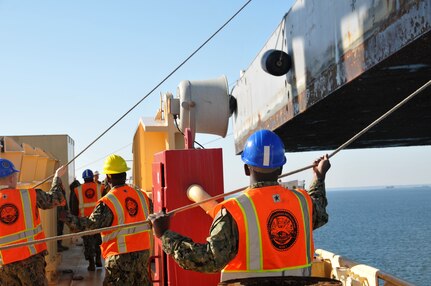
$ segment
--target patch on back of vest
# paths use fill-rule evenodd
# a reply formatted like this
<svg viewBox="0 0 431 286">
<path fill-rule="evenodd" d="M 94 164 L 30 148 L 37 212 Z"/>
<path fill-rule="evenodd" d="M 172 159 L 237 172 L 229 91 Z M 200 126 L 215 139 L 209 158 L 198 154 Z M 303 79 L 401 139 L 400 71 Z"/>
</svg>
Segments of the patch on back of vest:
<svg viewBox="0 0 431 286">
<path fill-rule="evenodd" d="M 271 213 L 267 222 L 267 230 L 272 244 L 277 250 L 284 251 L 288 250 L 296 241 L 298 234 L 298 225 L 297 221 L 293 215 L 289 212 L 285 210 L 276 210 Z"/>
<path fill-rule="evenodd" d="M 274 193 L 273 198 L 274 203 L 278 203 L 281 202 L 281 199 L 279 194 L 275 194 Z"/>
<path fill-rule="evenodd" d="M 95 195 L 95 190 L 91 188 L 89 188 L 85 191 L 85 195 L 87 199 L 88 198 L 90 199 L 94 197 Z"/>
<path fill-rule="evenodd" d="M 10 225 L 14 223 L 18 220 L 19 216 L 19 211 L 17 207 L 15 205 L 11 204 L 7 203 L 9 204 L 5 204 L 0 207 L 0 220 L 2 223 Z"/>
<path fill-rule="evenodd" d="M 138 205 L 136 201 L 133 198 L 127 197 L 125 201 L 125 206 L 129 214 L 129 215 L 133 217 L 137 215 L 138 211 Z"/>
</svg>

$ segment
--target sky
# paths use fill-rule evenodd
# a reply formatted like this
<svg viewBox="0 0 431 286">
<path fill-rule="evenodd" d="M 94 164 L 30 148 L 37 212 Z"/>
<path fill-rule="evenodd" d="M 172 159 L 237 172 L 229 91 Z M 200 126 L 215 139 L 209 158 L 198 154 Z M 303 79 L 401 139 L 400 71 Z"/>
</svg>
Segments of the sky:
<svg viewBox="0 0 431 286">
<path fill-rule="evenodd" d="M 140 117 L 153 117 L 160 105 L 160 94 L 166 92 L 176 93 L 177 86 L 183 80 L 204 80 L 226 75 L 230 86 L 239 78 L 240 71 L 247 68 L 291 6 L 293 1 L 253 0 L 215 37 L 153 92 L 149 93 L 245 4 L 246 1 L 221 0 L 215 1 L 113 1 L 107 0 L 81 1 L 26 1 L 0 0 L 0 91 L 2 122 L 0 126 L 0 136 L 17 135 L 67 134 L 75 141 L 75 155 L 83 150 L 127 111 L 148 94 L 148 97 L 75 161 L 76 175 L 78 179 L 85 168 L 101 171 L 104 158 L 111 153 L 119 154 L 127 160 L 132 160 L 132 142 Z M 331 159 L 332 166 L 327 176 L 326 183 L 328 188 L 344 188 L 368 186 L 431 184 L 428 164 L 431 160 L 431 147 L 395 148 L 352 150 L 343 150 Z M 231 123 L 226 138 L 198 134 L 196 140 L 207 148 L 223 148 L 225 192 L 248 185 L 248 179 L 243 172 L 243 165 L 239 156 L 235 155 Z M 314 159 L 333 150 L 312 152 L 288 153 L 284 173 L 310 165 Z M 287 180 L 305 180 L 307 185 L 311 184 L 312 172 L 308 170 L 291 176 Z"/>
</svg>

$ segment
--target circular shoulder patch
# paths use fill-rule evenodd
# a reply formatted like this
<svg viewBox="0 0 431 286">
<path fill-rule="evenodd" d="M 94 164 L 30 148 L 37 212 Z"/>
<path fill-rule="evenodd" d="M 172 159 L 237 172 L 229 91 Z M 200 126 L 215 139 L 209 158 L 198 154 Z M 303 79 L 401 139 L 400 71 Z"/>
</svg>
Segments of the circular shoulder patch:
<svg viewBox="0 0 431 286">
<path fill-rule="evenodd" d="M 127 210 L 129 214 L 129 215 L 133 217 L 137 215 L 138 211 L 138 205 L 136 201 L 133 198 L 127 197 L 125 201 L 125 205 Z"/>
<path fill-rule="evenodd" d="M 85 197 L 90 199 L 94 197 L 95 195 L 95 190 L 91 188 L 87 188 L 89 189 L 86 189 L 85 193 Z"/>
<path fill-rule="evenodd" d="M 11 204 L 7 203 L 9 204 L 5 204 L 0 207 L 0 221 L 5 224 L 9 224 L 8 225 L 15 223 L 18 220 L 19 216 L 19 211 L 17 207 L 15 205 Z"/>
<path fill-rule="evenodd" d="M 277 250 L 284 251 L 289 249 L 296 241 L 298 234 L 298 225 L 297 221 L 293 215 L 289 212 L 285 210 L 277 210 L 272 212 L 267 222 L 267 228 L 271 243 Z"/>
</svg>

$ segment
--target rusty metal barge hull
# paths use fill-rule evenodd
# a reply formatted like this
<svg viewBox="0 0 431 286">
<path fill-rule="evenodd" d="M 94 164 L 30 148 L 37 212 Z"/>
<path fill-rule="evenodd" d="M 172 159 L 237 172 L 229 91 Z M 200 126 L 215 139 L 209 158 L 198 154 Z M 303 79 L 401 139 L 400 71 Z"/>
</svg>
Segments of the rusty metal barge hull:
<svg viewBox="0 0 431 286">
<path fill-rule="evenodd" d="M 233 89 L 231 94 L 237 99 L 238 109 L 234 115 L 235 145 L 238 154 L 241 150 L 247 136 L 257 129 L 266 128 L 273 130 L 282 137 L 288 152 L 335 149 L 417 89 L 431 79 L 431 0 L 403 1 L 374 1 L 370 0 L 354 1 L 297 1 L 285 16 L 264 47 Z M 348 148 L 362 148 L 431 145 L 431 139 L 431 90 L 427 89 L 359 138 Z M 277 77 L 264 72 L 260 66 L 263 53 L 269 49 L 281 49 L 292 57 L 292 68 L 286 75 Z"/>
</svg>

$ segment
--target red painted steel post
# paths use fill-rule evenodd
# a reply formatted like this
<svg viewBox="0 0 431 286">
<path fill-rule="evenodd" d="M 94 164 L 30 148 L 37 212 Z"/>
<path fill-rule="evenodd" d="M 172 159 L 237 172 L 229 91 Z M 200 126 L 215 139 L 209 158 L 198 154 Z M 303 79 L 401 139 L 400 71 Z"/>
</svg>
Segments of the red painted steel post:
<svg viewBox="0 0 431 286">
<path fill-rule="evenodd" d="M 153 167 L 153 196 L 154 212 L 161 211 L 164 206 L 167 212 L 192 203 L 187 197 L 187 191 L 188 187 L 194 184 L 200 185 L 209 195 L 214 196 L 224 193 L 223 184 L 223 174 L 222 149 L 189 149 L 185 150 L 169 150 L 158 153 L 154 155 Z M 162 251 L 159 239 L 155 238 L 155 251 L 154 255 L 162 257 L 160 261 L 156 260 L 156 267 L 154 280 L 160 280 L 160 285 L 180 286 L 183 285 L 195 285 L 196 281 L 199 281 L 199 285 L 217 285 L 220 280 L 220 274 L 206 274 L 185 270 L 179 267 L 171 258 L 166 256 Z M 171 229 L 179 233 L 190 237 L 196 242 L 204 243 L 209 231 L 213 219 L 200 208 L 195 208 L 187 211 L 176 214 L 171 221 Z"/>
</svg>

